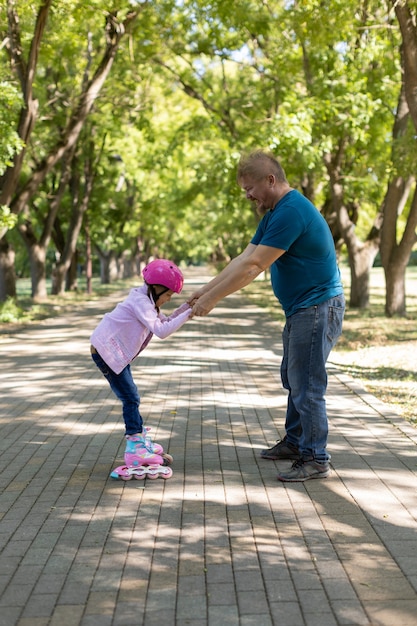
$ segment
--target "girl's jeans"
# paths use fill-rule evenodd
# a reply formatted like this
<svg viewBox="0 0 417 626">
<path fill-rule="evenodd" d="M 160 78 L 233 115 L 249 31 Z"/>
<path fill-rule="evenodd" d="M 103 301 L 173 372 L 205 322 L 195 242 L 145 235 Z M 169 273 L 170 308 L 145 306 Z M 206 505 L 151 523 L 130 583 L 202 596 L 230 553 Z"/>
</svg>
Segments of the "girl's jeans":
<svg viewBox="0 0 417 626">
<path fill-rule="evenodd" d="M 116 374 L 105 362 L 97 352 L 91 354 L 93 360 L 108 382 L 113 392 L 122 403 L 123 407 L 123 417 L 125 424 L 125 435 L 131 435 L 142 431 L 143 425 L 143 421 L 139 411 L 140 397 L 131 373 L 130 365 L 127 365 L 120 374 Z"/>
<path fill-rule="evenodd" d="M 327 462 L 331 458 L 326 449 L 328 434 L 328 422 L 325 399 L 327 384 L 326 361 L 341 332 L 345 308 L 344 296 L 340 295 L 317 305 L 302 309 L 287 318 L 283 333 L 283 357 L 281 365 L 281 376 L 283 387 L 289 391 L 285 427 L 288 442 L 298 446 L 301 457 L 305 460 L 314 460 L 318 462 Z"/>
</svg>

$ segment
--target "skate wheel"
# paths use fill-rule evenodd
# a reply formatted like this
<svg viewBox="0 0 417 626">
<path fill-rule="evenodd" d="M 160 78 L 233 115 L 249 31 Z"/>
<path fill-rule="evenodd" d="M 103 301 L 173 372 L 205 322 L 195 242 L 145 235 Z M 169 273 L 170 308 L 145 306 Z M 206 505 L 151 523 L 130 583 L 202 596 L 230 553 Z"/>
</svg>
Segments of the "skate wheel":
<svg viewBox="0 0 417 626">
<path fill-rule="evenodd" d="M 152 479 L 160 478 L 166 480 L 172 477 L 173 473 L 172 469 L 170 467 L 164 466 L 159 472 L 157 475 L 153 476 L 148 476 Z"/>
<path fill-rule="evenodd" d="M 154 480 L 158 479 L 160 474 L 165 470 L 164 466 L 156 465 L 150 465 L 146 467 L 146 475 L 150 480 Z"/>
<path fill-rule="evenodd" d="M 165 480 L 168 479 L 172 477 L 173 473 L 172 469 L 166 466 L 164 474 L 160 475 L 160 479 L 161 478 Z"/>
<path fill-rule="evenodd" d="M 151 480 L 155 480 L 159 478 L 168 479 L 172 477 L 173 473 L 172 469 L 166 466 L 155 465 L 155 466 L 150 465 L 146 467 L 147 471 L 146 476 Z"/>
</svg>

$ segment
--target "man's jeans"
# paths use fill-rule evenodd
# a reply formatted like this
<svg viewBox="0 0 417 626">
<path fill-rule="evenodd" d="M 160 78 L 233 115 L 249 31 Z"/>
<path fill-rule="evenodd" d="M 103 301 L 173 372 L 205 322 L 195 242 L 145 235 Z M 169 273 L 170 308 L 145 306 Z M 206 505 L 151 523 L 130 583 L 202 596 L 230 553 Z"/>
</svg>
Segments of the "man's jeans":
<svg viewBox="0 0 417 626">
<path fill-rule="evenodd" d="M 345 308 L 344 296 L 340 295 L 312 307 L 301 309 L 286 319 L 286 323 L 282 334 L 284 351 L 281 366 L 281 376 L 283 387 L 289 391 L 285 428 L 288 442 L 298 446 L 302 459 L 323 462 L 330 460 L 330 456 L 326 450 L 328 434 L 328 422 L 326 410 L 325 395 L 327 387 L 326 361 L 341 332 Z"/>
<path fill-rule="evenodd" d="M 142 431 L 143 425 L 143 421 L 139 411 L 140 397 L 131 373 L 130 365 L 127 365 L 120 374 L 116 374 L 105 362 L 97 352 L 91 354 L 93 360 L 97 366 L 109 383 L 112 390 L 117 397 L 122 402 L 123 408 L 123 417 L 125 424 L 125 435 L 131 435 Z"/>
</svg>

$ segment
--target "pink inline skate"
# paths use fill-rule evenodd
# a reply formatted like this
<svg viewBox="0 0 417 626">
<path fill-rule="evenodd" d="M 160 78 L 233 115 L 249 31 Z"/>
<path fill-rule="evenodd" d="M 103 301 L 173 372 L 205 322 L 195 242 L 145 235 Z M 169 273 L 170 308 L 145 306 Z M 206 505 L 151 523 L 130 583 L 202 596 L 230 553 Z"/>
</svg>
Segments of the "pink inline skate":
<svg viewBox="0 0 417 626">
<path fill-rule="evenodd" d="M 155 442 L 153 442 L 149 433 L 151 428 L 146 426 L 141 434 L 144 438 L 146 447 L 150 452 L 153 452 L 163 457 L 168 462 L 164 465 L 171 465 L 173 461 L 173 457 L 169 454 L 165 453 L 164 452 L 163 446 Z"/>
<path fill-rule="evenodd" d="M 130 480 L 133 478 L 140 480 L 147 477 L 151 479 L 161 478 L 166 479 L 171 478 L 173 474 L 172 469 L 167 466 L 173 462 L 173 457 L 163 452 L 162 446 L 153 443 L 148 434 L 148 428 L 142 433 L 127 437 L 125 455 L 124 454 L 125 465 L 117 467 L 111 472 L 110 476 L 115 479 Z"/>
</svg>

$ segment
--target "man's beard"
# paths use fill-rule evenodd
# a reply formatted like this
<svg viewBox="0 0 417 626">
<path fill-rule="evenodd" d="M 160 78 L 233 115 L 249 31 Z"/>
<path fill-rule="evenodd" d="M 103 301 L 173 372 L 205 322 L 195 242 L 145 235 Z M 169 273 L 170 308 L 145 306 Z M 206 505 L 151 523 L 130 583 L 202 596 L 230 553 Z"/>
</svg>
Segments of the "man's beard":
<svg viewBox="0 0 417 626">
<path fill-rule="evenodd" d="M 263 217 L 269 210 L 270 209 L 266 207 L 264 203 L 259 203 L 255 201 L 253 203 L 255 208 L 255 212 L 261 217 Z"/>
</svg>

